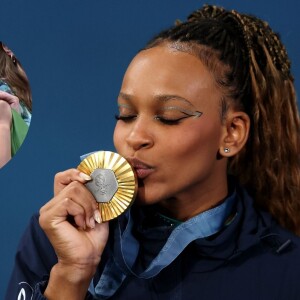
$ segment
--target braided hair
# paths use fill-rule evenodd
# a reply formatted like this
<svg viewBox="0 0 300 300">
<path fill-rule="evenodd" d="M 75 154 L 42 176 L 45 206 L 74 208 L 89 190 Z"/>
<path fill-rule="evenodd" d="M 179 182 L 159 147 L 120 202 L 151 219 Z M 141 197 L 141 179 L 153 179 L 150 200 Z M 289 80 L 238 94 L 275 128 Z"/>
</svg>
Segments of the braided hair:
<svg viewBox="0 0 300 300">
<path fill-rule="evenodd" d="M 230 106 L 244 111 L 249 115 L 251 122 L 250 134 L 246 145 L 238 154 L 229 160 L 228 172 L 236 176 L 241 184 L 245 186 L 255 199 L 256 206 L 268 210 L 282 226 L 300 235 L 300 122 L 292 76 L 290 70 L 291 65 L 285 48 L 281 42 L 278 34 L 274 33 L 267 23 L 253 16 L 239 13 L 233 10 L 228 11 L 220 7 L 207 5 L 192 13 L 185 22 L 178 22 L 172 27 L 162 32 L 156 36 L 147 44 L 146 49 L 167 43 L 178 49 L 198 56 L 213 74 L 217 84 L 223 91 L 224 97 L 221 101 L 221 117 L 226 119 L 226 112 Z"/>
</svg>

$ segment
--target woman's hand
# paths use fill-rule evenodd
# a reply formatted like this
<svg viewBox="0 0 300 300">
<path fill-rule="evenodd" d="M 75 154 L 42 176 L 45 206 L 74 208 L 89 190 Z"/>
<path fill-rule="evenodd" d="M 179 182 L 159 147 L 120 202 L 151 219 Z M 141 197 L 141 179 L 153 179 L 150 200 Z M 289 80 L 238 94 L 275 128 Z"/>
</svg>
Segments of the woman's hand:
<svg viewBox="0 0 300 300">
<path fill-rule="evenodd" d="M 99 224 L 95 222 L 95 214 L 99 216 L 98 206 L 93 196 L 82 183 L 86 182 L 83 175 L 78 170 L 72 169 L 57 174 L 55 178 L 54 187 L 54 198 L 41 208 L 39 221 L 42 228 L 45 232 L 54 248 L 58 258 L 58 262 L 53 268 L 50 275 L 48 286 L 45 292 L 46 299 L 84 299 L 88 287 L 98 265 L 108 238 L 108 223 Z"/>
<path fill-rule="evenodd" d="M 70 169 L 65 171 L 57 173 L 55 176 L 54 181 L 54 197 L 73 181 L 77 181 L 83 184 L 92 179 L 89 175 L 86 174 L 81 172 L 77 169 Z"/>
<path fill-rule="evenodd" d="M 16 96 L 3 91 L 0 91 L 0 100 L 7 102 L 10 106 L 12 108 L 18 112 L 20 114 L 21 111 L 19 98 Z"/>
</svg>

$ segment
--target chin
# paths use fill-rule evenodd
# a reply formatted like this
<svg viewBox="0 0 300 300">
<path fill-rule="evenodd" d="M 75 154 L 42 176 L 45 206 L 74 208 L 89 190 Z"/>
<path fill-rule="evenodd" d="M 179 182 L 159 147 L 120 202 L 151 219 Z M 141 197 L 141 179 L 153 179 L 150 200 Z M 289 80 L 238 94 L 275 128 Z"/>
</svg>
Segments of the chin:
<svg viewBox="0 0 300 300">
<path fill-rule="evenodd" d="M 148 197 L 146 197 L 146 196 L 143 189 L 141 190 L 139 189 L 141 188 L 139 188 L 135 202 L 138 205 L 142 206 L 147 205 L 151 205 L 155 203 L 156 201 Z"/>
<path fill-rule="evenodd" d="M 161 194 L 159 194 L 156 192 L 160 190 L 159 188 L 155 188 L 155 190 L 145 188 L 145 186 L 143 185 L 139 185 L 139 186 L 136 199 L 135 202 L 138 205 L 144 206 L 145 205 L 152 205 L 156 204 L 160 202 L 164 199 Z"/>
</svg>

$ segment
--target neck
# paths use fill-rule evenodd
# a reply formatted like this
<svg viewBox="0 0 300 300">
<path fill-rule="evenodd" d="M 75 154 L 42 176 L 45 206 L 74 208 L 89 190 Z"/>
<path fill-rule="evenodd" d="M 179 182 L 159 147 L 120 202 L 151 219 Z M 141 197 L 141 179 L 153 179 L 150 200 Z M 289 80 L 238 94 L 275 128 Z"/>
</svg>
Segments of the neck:
<svg viewBox="0 0 300 300">
<path fill-rule="evenodd" d="M 185 221 L 201 213 L 219 205 L 224 201 L 228 194 L 227 180 L 222 184 L 214 184 L 214 186 L 208 187 L 200 193 L 196 193 L 189 191 L 188 195 L 178 195 L 178 197 L 174 197 L 163 201 L 160 205 L 160 212 L 165 215 L 176 220 Z"/>
</svg>

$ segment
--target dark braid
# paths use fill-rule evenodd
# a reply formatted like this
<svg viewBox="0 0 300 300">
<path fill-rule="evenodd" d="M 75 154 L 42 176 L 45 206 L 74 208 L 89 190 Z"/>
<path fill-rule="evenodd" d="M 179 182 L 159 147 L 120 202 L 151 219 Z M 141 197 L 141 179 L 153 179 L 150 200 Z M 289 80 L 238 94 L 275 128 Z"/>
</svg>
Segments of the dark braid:
<svg viewBox="0 0 300 300">
<path fill-rule="evenodd" d="M 239 27 L 239 30 L 243 37 L 249 55 L 251 49 L 257 52 L 259 58 L 260 56 L 260 49 L 255 45 L 265 43 L 275 66 L 279 70 L 281 70 L 282 74 L 288 79 L 290 75 L 290 62 L 286 50 L 280 40 L 278 34 L 274 33 L 267 23 L 253 16 L 239 13 L 233 10 L 231 11 L 226 11 L 225 9 L 215 6 L 210 6 L 206 5 L 201 9 L 197 10 L 188 17 L 188 22 L 196 22 L 202 19 L 216 19 L 228 23 L 232 22 L 232 19 L 236 19 L 234 25 Z M 264 58 L 263 54 L 260 58 Z M 265 64 L 266 62 L 261 61 Z"/>
<path fill-rule="evenodd" d="M 150 48 L 165 41 L 176 42 L 206 46 L 211 50 L 211 49 L 215 50 L 217 58 L 225 65 L 230 66 L 230 72 L 227 71 L 226 78 L 215 78 L 221 84 L 219 85 L 228 87 L 227 93 L 229 98 L 238 99 L 243 99 L 244 95 L 248 94 L 247 88 L 247 84 L 249 76 L 248 59 L 249 54 L 247 50 L 244 46 L 244 40 L 241 32 L 241 34 L 237 36 L 235 31 L 240 31 L 239 25 L 234 22 L 232 27 L 232 19 L 227 18 L 221 19 L 210 17 L 206 17 L 208 5 L 203 11 L 205 17 L 200 18 L 200 14 L 201 10 L 197 11 L 190 16 L 187 22 L 181 23 L 177 22 L 178 25 L 167 30 L 161 33 L 148 43 L 146 48 Z M 213 16 L 221 15 L 214 12 Z M 205 59 L 199 55 L 201 60 Z M 239 81 L 235 80 L 239 77 Z M 242 64 L 243 68 L 240 67 Z"/>
<path fill-rule="evenodd" d="M 229 172 L 237 176 L 242 184 L 246 186 L 255 198 L 256 204 L 270 211 L 273 215 L 283 226 L 300 234 L 300 161 L 299 157 L 300 139 L 300 131 L 299 116 L 290 65 L 286 50 L 280 40 L 278 34 L 274 33 L 267 23 L 253 16 L 239 13 L 235 11 L 228 11 L 219 7 L 206 5 L 202 8 L 192 13 L 185 22 L 179 22 L 174 26 L 161 33 L 149 42 L 146 48 L 150 48 L 167 42 L 178 49 L 198 56 L 201 60 L 213 73 L 217 83 L 222 89 L 225 95 L 221 105 L 224 117 L 229 106 L 244 110 L 249 116 L 251 120 L 251 127 L 249 139 L 245 148 L 229 162 Z"/>
</svg>

